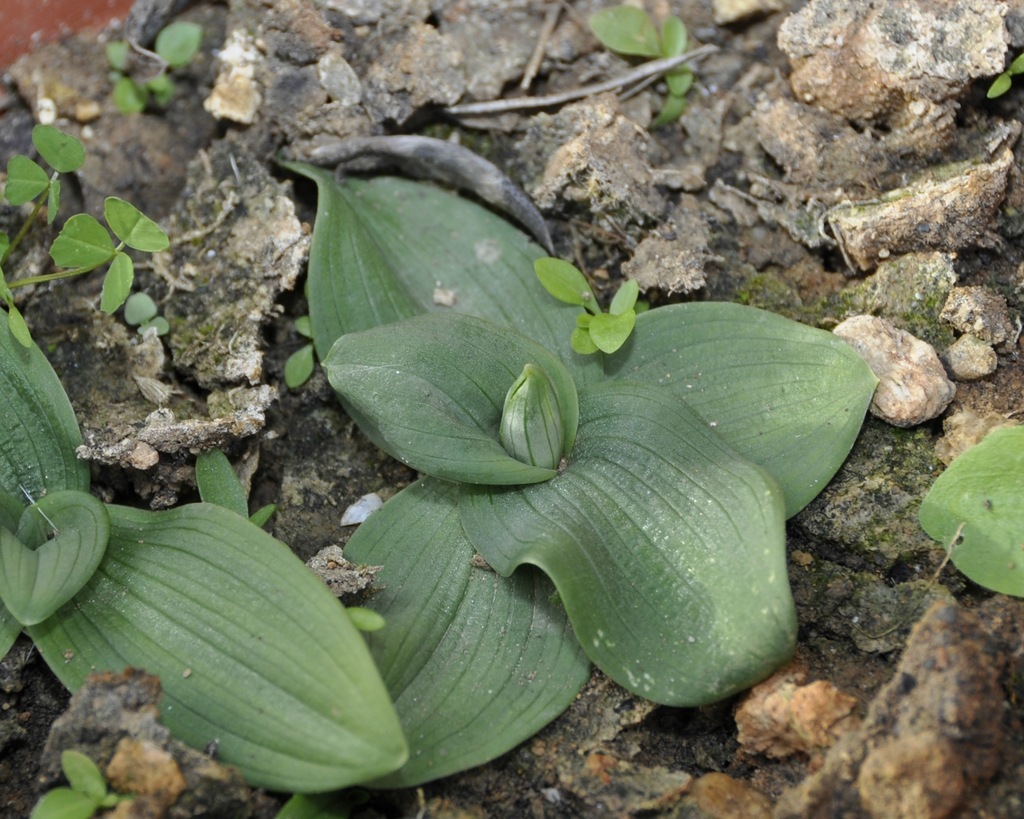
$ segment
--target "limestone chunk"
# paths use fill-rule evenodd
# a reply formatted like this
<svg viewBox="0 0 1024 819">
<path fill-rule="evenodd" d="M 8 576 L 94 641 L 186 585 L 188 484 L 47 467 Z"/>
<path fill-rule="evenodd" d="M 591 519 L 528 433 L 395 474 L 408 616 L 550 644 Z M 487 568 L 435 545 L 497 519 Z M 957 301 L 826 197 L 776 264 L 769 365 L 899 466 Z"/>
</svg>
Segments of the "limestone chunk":
<svg viewBox="0 0 1024 819">
<path fill-rule="evenodd" d="M 933 347 L 882 318 L 863 315 L 848 319 L 835 328 L 834 332 L 854 347 L 880 380 L 870 407 L 871 413 L 895 426 L 906 428 L 920 424 L 936 417 L 944 411 L 955 395 L 956 387 L 947 377 L 944 369 Z"/>
<path fill-rule="evenodd" d="M 997 368 L 997 356 L 991 345 L 970 334 L 965 334 L 958 339 L 946 352 L 943 358 L 949 367 L 955 378 L 960 381 L 970 381 L 979 379 L 989 375 Z"/>
</svg>

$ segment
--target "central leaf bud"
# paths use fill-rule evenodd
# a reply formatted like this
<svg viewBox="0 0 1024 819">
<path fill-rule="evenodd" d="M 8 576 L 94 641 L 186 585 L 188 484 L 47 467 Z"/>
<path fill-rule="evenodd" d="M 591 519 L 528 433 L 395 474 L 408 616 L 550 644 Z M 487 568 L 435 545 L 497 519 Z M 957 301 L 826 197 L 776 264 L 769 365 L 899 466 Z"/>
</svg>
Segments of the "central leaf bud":
<svg viewBox="0 0 1024 819">
<path fill-rule="evenodd" d="M 561 458 L 565 441 L 562 415 L 554 386 L 544 370 L 534 364 L 528 363 L 509 390 L 505 398 L 499 430 L 499 440 L 510 456 L 524 463 L 545 468 L 556 469 Z"/>
</svg>

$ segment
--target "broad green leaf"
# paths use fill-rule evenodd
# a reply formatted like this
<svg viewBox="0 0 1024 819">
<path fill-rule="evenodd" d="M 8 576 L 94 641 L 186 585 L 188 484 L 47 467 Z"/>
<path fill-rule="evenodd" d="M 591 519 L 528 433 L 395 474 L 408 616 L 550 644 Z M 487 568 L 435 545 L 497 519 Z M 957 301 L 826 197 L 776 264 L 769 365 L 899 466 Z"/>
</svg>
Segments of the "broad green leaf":
<svg viewBox="0 0 1024 819">
<path fill-rule="evenodd" d="M 620 315 L 628 311 L 633 310 L 637 300 L 639 292 L 639 287 L 636 281 L 631 279 L 625 281 L 620 287 L 613 298 L 609 306 L 609 313 L 614 316 Z"/>
<path fill-rule="evenodd" d="M 202 28 L 199 24 L 183 21 L 177 21 L 163 28 L 158 34 L 155 41 L 154 49 L 159 56 L 166 61 L 171 68 L 179 68 L 188 63 L 198 51 L 202 41 Z"/>
<path fill-rule="evenodd" d="M 848 344 L 831 334 L 752 307 L 725 303 L 690 303 L 651 310 L 638 316 L 634 333 L 625 346 L 605 363 L 609 376 L 659 385 L 677 394 L 714 426 L 715 430 L 737 453 L 767 469 L 779 482 L 785 494 L 787 516 L 792 516 L 819 494 L 844 461 L 858 433 L 877 381 L 868 367 Z"/>
<path fill-rule="evenodd" d="M 129 295 L 134 278 L 134 266 L 130 257 L 123 252 L 117 252 L 111 263 L 103 283 L 100 307 L 103 312 L 111 314 L 124 304 Z"/>
<path fill-rule="evenodd" d="M 119 78 L 115 84 L 113 91 L 113 100 L 119 111 L 126 114 L 139 113 L 144 110 L 149 100 L 149 91 L 144 87 L 134 82 L 131 78 L 125 76 Z"/>
<path fill-rule="evenodd" d="M 167 235 L 158 225 L 125 200 L 115 197 L 107 197 L 104 201 L 104 216 L 113 233 L 128 246 L 134 249 L 146 252 L 159 252 L 168 248 L 169 242 Z"/>
<path fill-rule="evenodd" d="M 614 382 L 590 387 L 581 393 L 581 425 L 569 466 L 545 484 L 514 488 L 466 490 L 459 507 L 463 528 L 473 545 L 498 572 L 507 575 L 524 562 L 539 567 L 553 579 L 584 650 L 609 677 L 645 698 L 674 706 L 694 706 L 719 700 L 756 683 L 788 660 L 796 637 L 795 612 L 787 578 L 783 498 L 775 482 L 761 469 L 739 457 L 713 433 L 706 421 L 667 391 L 636 383 Z"/>
<path fill-rule="evenodd" d="M 2 659 L 8 652 L 21 632 L 22 626 L 6 608 L 0 601 L 0 659 Z"/>
<path fill-rule="evenodd" d="M 675 122 L 686 110 L 687 102 L 685 97 L 675 95 L 670 93 L 665 99 L 663 107 L 652 123 L 651 127 L 655 128 Z"/>
<path fill-rule="evenodd" d="M 140 292 L 130 295 L 125 302 L 124 319 L 130 325 L 134 326 L 139 325 L 157 316 L 158 310 L 156 303 L 148 294 Z"/>
<path fill-rule="evenodd" d="M 533 341 L 513 331 L 470 316 L 450 313 L 421 315 L 406 321 L 340 337 L 323 363 L 327 377 L 348 411 L 373 442 L 416 470 L 451 480 L 491 484 L 529 483 L 550 479 L 555 470 L 526 464 L 509 457 L 499 441 L 499 425 L 506 394 L 528 363 L 543 368 L 557 393 L 563 424 L 565 453 L 571 450 L 578 421 L 578 403 L 572 378 L 557 357 Z"/>
<path fill-rule="evenodd" d="M 89 819 L 95 815 L 98 806 L 95 801 L 86 795 L 66 787 L 58 787 L 46 793 L 35 806 L 29 819 Z"/>
<path fill-rule="evenodd" d="M 938 478 L 922 503 L 920 511 L 921 525 L 930 536 L 947 547 L 959 536 L 952 548 L 952 563 L 972 581 L 998 592 L 1024 598 L 1024 426 L 993 430 L 978 444 L 958 456 Z"/>
<path fill-rule="evenodd" d="M 85 267 L 94 268 L 111 261 L 115 254 L 115 249 L 109 233 L 95 218 L 87 214 L 76 214 L 69 219 L 51 246 L 50 255 L 57 267 L 72 268 Z"/>
<path fill-rule="evenodd" d="M 661 57 L 661 50 L 658 33 L 646 11 L 632 6 L 621 5 L 597 11 L 589 19 L 589 25 L 592 31 L 605 47 L 620 54 L 651 57 Z"/>
<path fill-rule="evenodd" d="M 314 348 L 312 344 L 305 344 L 291 355 L 285 362 L 284 375 L 286 386 L 292 389 L 298 388 L 310 378 L 314 370 L 315 363 Z"/>
<path fill-rule="evenodd" d="M 36 500 L 48 492 L 66 489 L 88 490 L 90 481 L 89 465 L 75 457 L 75 449 L 83 443 L 73 409 L 56 375 L 39 349 L 33 344 L 24 347 L 13 337 L 14 325 L 11 321 L 12 332 L 7 332 L 8 315 L 0 311 L 0 395 L 4 396 L 0 404 L 0 491 L 22 499 L 26 493 Z"/>
<path fill-rule="evenodd" d="M 310 315 L 318 359 L 324 361 L 333 342 L 342 334 L 385 324 L 426 312 L 461 313 L 483 318 L 516 330 L 561 356 L 579 385 L 601 377 L 601 362 L 595 358 L 574 355 L 564 340 L 576 310 L 553 300 L 537 284 L 532 261 L 546 253 L 513 225 L 483 207 L 429 184 L 388 177 L 365 180 L 349 178 L 339 182 L 333 172 L 301 163 L 281 163 L 286 168 L 314 180 L 320 192 L 310 254 L 308 280 Z M 446 299 L 438 299 L 438 290 L 454 296 L 454 306 L 445 306 Z"/>
<path fill-rule="evenodd" d="M 65 490 L 50 493 L 25 510 L 17 537 L 5 528 L 0 529 L 0 598 L 10 613 L 24 625 L 34 625 L 49 617 L 76 594 L 86 584 L 98 567 L 105 551 L 110 531 L 109 519 L 103 504 L 90 494 L 76 490 Z M 57 530 L 53 537 L 38 545 L 25 538 L 25 518 L 34 523 L 45 523 L 47 530 L 51 525 Z"/>
<path fill-rule="evenodd" d="M 688 44 L 688 34 L 686 26 L 680 18 L 675 16 L 669 16 L 663 22 L 661 28 L 660 47 L 660 54 L 664 57 L 674 57 L 686 52 Z"/>
<path fill-rule="evenodd" d="M 617 315 L 609 313 L 604 313 L 594 316 L 589 326 L 589 335 L 594 344 L 604 353 L 613 353 L 620 349 L 633 331 L 636 316 L 631 308 L 627 311 Z"/>
<path fill-rule="evenodd" d="M 89 585 L 55 616 L 28 630 L 45 660 L 65 685 L 76 690 L 91 672 L 137 667 L 159 676 L 165 694 L 160 703 L 163 722 L 180 738 L 198 749 L 216 738 L 219 761 L 238 767 L 250 785 L 281 791 L 317 792 L 340 788 L 383 775 L 402 765 L 407 750 L 392 706 L 362 639 L 331 592 L 284 545 L 242 517 L 215 505 L 194 504 L 159 513 L 109 505 L 112 528 L 107 554 Z"/>
<path fill-rule="evenodd" d="M 558 258 L 544 257 L 534 261 L 534 269 L 541 284 L 553 297 L 565 303 L 581 306 L 588 301 L 594 303 L 596 299 L 590 286 L 583 274 L 573 265 Z"/>
<path fill-rule="evenodd" d="M 39 124 L 34 127 L 32 133 L 32 141 L 42 158 L 55 170 L 61 173 L 69 173 L 77 170 L 84 164 L 85 156 L 85 150 L 83 144 L 76 138 L 49 125 Z"/>
<path fill-rule="evenodd" d="M 3 193 L 12 206 L 18 206 L 32 200 L 48 188 L 50 182 L 48 174 L 34 161 L 22 155 L 14 155 L 9 159 L 7 167 L 7 182 Z"/>
<path fill-rule="evenodd" d="M 73 790 L 83 794 L 98 803 L 107 795 L 107 788 L 105 779 L 94 761 L 83 753 L 73 750 L 64 750 L 61 755 L 61 766 L 65 776 Z"/>
<path fill-rule="evenodd" d="M 12 532 L 16 532 L 24 512 L 27 499 L 20 499 L 14 495 L 10 495 L 5 492 L 0 491 L 0 525 Z"/>
<path fill-rule="evenodd" d="M 227 456 L 220 450 L 211 450 L 199 454 L 196 461 L 196 479 L 201 499 L 205 502 L 220 506 L 248 518 L 248 502 L 244 489 Z"/>
<path fill-rule="evenodd" d="M 525 570 L 507 580 L 471 564 L 474 552 L 462 532 L 456 510 L 459 487 L 425 477 L 401 492 L 359 527 L 345 548 L 346 557 L 357 562 L 384 566 L 376 577 L 379 588 L 366 603 L 386 619 L 385 629 L 365 635 L 410 742 L 410 759 L 402 769 L 372 784 L 383 787 L 408 787 L 484 763 L 530 737 L 569 706 L 589 676 L 589 666 L 560 606 L 552 601 L 553 586 L 540 572 Z"/>
</svg>

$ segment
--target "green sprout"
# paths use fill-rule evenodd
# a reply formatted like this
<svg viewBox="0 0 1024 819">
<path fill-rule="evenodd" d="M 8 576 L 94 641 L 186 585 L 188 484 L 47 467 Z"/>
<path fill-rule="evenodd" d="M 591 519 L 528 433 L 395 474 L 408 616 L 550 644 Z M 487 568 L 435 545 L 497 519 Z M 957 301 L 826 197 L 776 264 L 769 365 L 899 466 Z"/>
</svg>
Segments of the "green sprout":
<svg viewBox="0 0 1024 819">
<path fill-rule="evenodd" d="M 688 47 L 688 31 L 682 20 L 675 16 L 666 17 L 659 32 L 648 14 L 635 6 L 620 5 L 595 12 L 589 19 L 590 28 L 599 41 L 610 50 L 623 55 L 656 58 L 674 57 L 684 54 Z M 651 127 L 659 127 L 676 120 L 686 111 L 686 96 L 694 83 L 695 75 L 690 67 L 683 65 L 669 70 L 664 76 L 668 89 L 664 105 Z"/>
<path fill-rule="evenodd" d="M 156 75 L 141 82 L 128 75 L 132 45 L 125 41 L 111 42 L 107 47 L 107 58 L 112 70 L 111 78 L 114 83 L 113 98 L 116 106 L 123 113 L 137 113 L 143 111 L 150 102 L 159 107 L 165 107 L 173 96 L 176 86 L 167 71 L 180 68 L 187 64 L 198 51 L 202 40 L 202 29 L 198 24 L 180 21 L 169 25 L 158 33 L 154 48 L 160 66 Z"/>
<path fill-rule="evenodd" d="M 315 364 L 315 352 L 312 342 L 305 344 L 289 356 L 285 363 L 284 374 L 286 386 L 290 389 L 296 389 L 306 383 L 313 373 Z M 297 317 L 294 324 L 297 333 L 307 339 L 312 339 L 312 330 L 309 315 Z"/>
<path fill-rule="evenodd" d="M 52 169 L 50 174 L 39 164 L 26 156 L 16 155 L 9 159 L 4 197 L 13 207 L 33 202 L 31 211 L 14 237 L 0 232 L 0 295 L 6 304 L 9 330 L 24 347 L 33 343 L 26 322 L 14 302 L 12 290 L 16 288 L 81 275 L 109 265 L 104 281 L 100 306 L 104 312 L 112 313 L 127 300 L 134 277 L 134 263 L 125 248 L 146 252 L 160 252 L 169 246 L 168 238 L 160 227 L 131 204 L 117 197 L 107 197 L 104 201 L 105 226 L 89 214 L 77 214 L 68 219 L 50 247 L 50 256 L 59 271 L 10 281 L 5 274 L 9 260 L 45 208 L 47 223 L 53 223 L 60 205 L 61 185 L 60 174 L 75 172 L 85 161 L 85 148 L 78 139 L 47 125 L 36 125 L 32 133 L 32 141 L 42 159 Z M 116 245 L 110 233 L 118 240 Z"/>
<path fill-rule="evenodd" d="M 165 318 L 158 315 L 158 309 L 156 303 L 148 294 L 140 292 L 130 295 L 124 305 L 124 318 L 126 323 L 137 328 L 139 334 L 144 334 L 150 331 L 154 332 L 159 336 L 166 335 L 169 331 L 169 324 Z"/>
<path fill-rule="evenodd" d="M 55 788 L 46 793 L 34 807 L 29 819 L 88 819 L 101 810 L 112 808 L 122 801 L 129 800 L 134 797 L 110 793 L 103 775 L 93 760 L 79 751 L 67 750 L 61 753 L 61 765 L 69 786 Z"/>
<path fill-rule="evenodd" d="M 639 289 L 635 280 L 627 280 L 620 288 L 612 300 L 607 313 L 602 312 L 596 298 L 585 277 L 574 265 L 556 258 L 546 257 L 534 261 L 534 269 L 541 283 L 550 294 L 561 302 L 585 307 L 586 312 L 577 316 L 576 327 L 571 334 L 571 346 L 575 352 L 585 355 L 600 351 L 608 354 L 616 352 L 625 342 L 633 330 L 637 313 L 643 310 L 637 303 Z"/>
<path fill-rule="evenodd" d="M 1000 96 L 1006 93 L 1010 88 L 1012 84 L 1011 77 L 1024 72 L 1024 54 L 1021 54 L 1013 60 L 1009 67 L 1003 72 L 997 76 L 990 86 L 987 92 L 987 98 L 992 99 Z"/>
</svg>

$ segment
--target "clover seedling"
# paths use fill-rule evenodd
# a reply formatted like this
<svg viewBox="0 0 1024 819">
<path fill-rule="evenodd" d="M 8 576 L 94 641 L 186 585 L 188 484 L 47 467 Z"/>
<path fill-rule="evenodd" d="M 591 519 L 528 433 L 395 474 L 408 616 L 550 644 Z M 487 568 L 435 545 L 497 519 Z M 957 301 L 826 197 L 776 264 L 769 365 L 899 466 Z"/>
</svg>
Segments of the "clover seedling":
<svg viewBox="0 0 1024 819">
<path fill-rule="evenodd" d="M 988 89 L 986 96 L 990 99 L 998 97 L 1006 93 L 1010 88 L 1012 84 L 1012 76 L 1024 73 L 1024 54 L 1021 54 L 1013 60 L 1009 67 L 1003 72 L 997 76 Z"/>
<path fill-rule="evenodd" d="M 112 69 L 111 78 L 114 82 L 113 98 L 116 106 L 123 113 L 137 113 L 143 111 L 151 101 L 160 108 L 166 106 L 173 95 L 175 88 L 167 70 L 180 68 L 189 62 L 198 51 L 202 40 L 202 29 L 198 24 L 180 21 L 166 26 L 157 36 L 154 49 L 160 65 L 156 76 L 143 81 L 138 81 L 127 75 L 132 46 L 126 41 L 111 42 L 107 47 L 107 58 Z"/>
<path fill-rule="evenodd" d="M 57 787 L 45 794 L 33 809 L 30 819 L 88 819 L 101 810 L 113 807 L 122 801 L 129 800 L 134 797 L 108 792 L 107 784 L 102 773 L 91 758 L 78 751 L 68 750 L 61 753 L 61 766 L 70 787 Z"/>
<path fill-rule="evenodd" d="M 139 292 L 129 296 L 124 305 L 124 321 L 131 326 L 135 326 L 141 335 L 151 331 L 160 336 L 166 335 L 169 331 L 169 325 L 166 319 L 158 314 L 158 309 L 156 303 L 148 294 Z"/>
<path fill-rule="evenodd" d="M 627 280 L 612 299 L 608 313 L 603 313 L 592 290 L 583 274 L 572 264 L 556 258 L 546 257 L 534 261 L 534 269 L 541 283 L 550 294 L 560 301 L 584 307 L 586 311 L 576 317 L 576 326 L 571 335 L 571 348 L 579 354 L 593 354 L 599 350 L 604 353 L 615 353 L 625 342 L 634 329 L 637 310 L 638 284 L 633 280 Z"/>
<path fill-rule="evenodd" d="M 596 37 L 609 49 L 623 55 L 657 58 L 679 56 L 686 52 L 688 45 L 688 32 L 682 20 L 674 15 L 665 19 L 659 32 L 646 12 L 633 6 L 620 5 L 595 12 L 589 19 L 590 28 Z M 651 126 L 658 127 L 676 120 L 684 113 L 686 106 L 686 95 L 692 87 L 695 78 L 692 70 L 687 66 L 680 66 L 669 71 L 664 75 L 668 90 L 664 106 Z"/>
<path fill-rule="evenodd" d="M 116 197 L 107 197 L 104 201 L 104 216 L 107 228 L 89 214 L 76 214 L 67 221 L 50 247 L 50 256 L 57 267 L 63 269 L 56 272 L 9 281 L 4 274 L 9 258 L 34 224 L 42 209 L 46 207 L 48 223 L 52 223 L 59 209 L 61 189 L 60 174 L 73 172 L 83 165 L 85 157 L 84 147 L 78 139 L 46 125 L 36 125 L 32 133 L 32 140 L 41 157 L 53 171 L 49 174 L 37 163 L 26 156 L 16 155 L 8 161 L 8 180 L 3 194 L 10 204 L 16 206 L 34 202 L 31 212 L 15 236 L 0 235 L 0 295 L 7 304 L 9 330 L 24 347 L 32 343 L 27 325 L 14 303 L 12 289 L 82 275 L 109 264 L 102 291 L 101 310 L 111 314 L 127 300 L 134 276 L 134 263 L 124 249 L 129 248 L 144 252 L 160 252 L 169 246 L 168 238 L 161 228 L 128 202 Z M 119 241 L 115 246 L 110 233 Z"/>
</svg>

